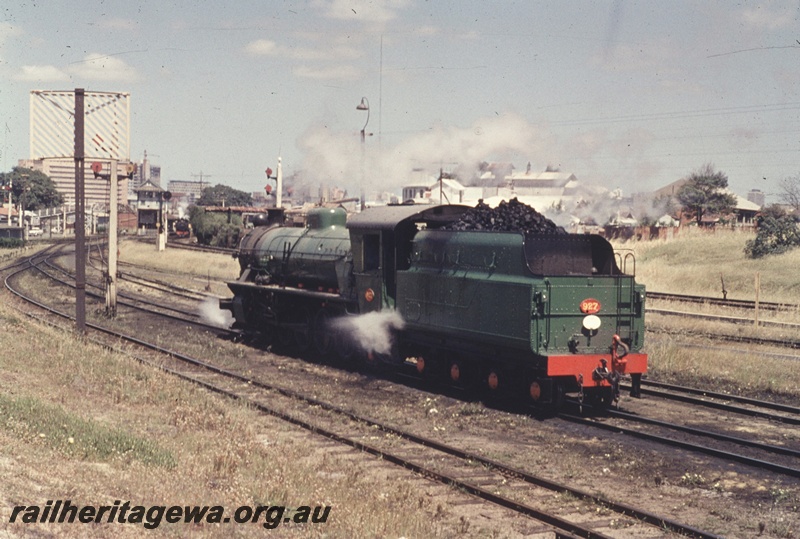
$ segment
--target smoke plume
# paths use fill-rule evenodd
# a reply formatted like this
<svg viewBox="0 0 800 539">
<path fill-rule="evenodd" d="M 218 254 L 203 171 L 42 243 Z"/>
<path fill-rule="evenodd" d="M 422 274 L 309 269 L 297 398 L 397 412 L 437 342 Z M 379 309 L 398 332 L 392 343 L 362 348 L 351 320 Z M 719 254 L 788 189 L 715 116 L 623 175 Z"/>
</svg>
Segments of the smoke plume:
<svg viewBox="0 0 800 539">
<path fill-rule="evenodd" d="M 202 302 L 198 309 L 198 313 L 202 322 L 211 325 L 222 328 L 228 328 L 233 324 L 234 320 L 229 310 L 223 310 L 219 308 L 218 299 L 212 297 L 208 297 Z"/>
<path fill-rule="evenodd" d="M 310 184 L 315 186 L 322 182 L 338 182 L 356 186 L 367 191 L 395 191 L 407 184 L 412 170 L 424 169 L 430 177 L 437 177 L 441 167 L 448 171 L 458 169 L 459 177 L 466 178 L 478 174 L 478 166 L 487 159 L 511 161 L 515 157 L 549 151 L 544 148 L 546 135 L 520 117 L 513 115 L 479 119 L 471 127 L 463 128 L 438 126 L 392 145 L 385 142 L 378 144 L 374 137 L 368 137 L 362 145 L 359 137 L 320 127 L 311 128 L 303 135 L 298 143 L 304 154 L 301 176 Z"/>
</svg>

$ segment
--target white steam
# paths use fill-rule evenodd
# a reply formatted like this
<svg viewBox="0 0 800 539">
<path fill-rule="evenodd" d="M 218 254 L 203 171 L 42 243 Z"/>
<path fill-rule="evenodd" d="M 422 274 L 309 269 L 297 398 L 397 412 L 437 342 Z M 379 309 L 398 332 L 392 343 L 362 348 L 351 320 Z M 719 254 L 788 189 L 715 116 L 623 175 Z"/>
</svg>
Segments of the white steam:
<svg viewBox="0 0 800 539">
<path fill-rule="evenodd" d="M 404 321 L 398 313 L 393 311 L 375 312 L 362 315 L 337 318 L 333 323 L 337 330 L 345 333 L 344 337 L 349 339 L 368 353 L 389 354 L 392 348 L 394 332 L 404 327 Z"/>
<path fill-rule="evenodd" d="M 362 147 L 359 137 L 322 127 L 311 128 L 301 138 L 298 144 L 305 154 L 301 172 L 296 178 L 316 186 L 319 182 L 340 181 L 360 184 L 363 170 L 363 185 L 358 185 L 365 190 L 396 191 L 407 184 L 412 170 L 423 168 L 432 177 L 437 177 L 441 166 L 447 172 L 457 168 L 460 176 L 466 178 L 478 174 L 478 166 L 487 159 L 511 161 L 515 156 L 541 153 L 548 154 L 553 150 L 545 146 L 548 135 L 514 114 L 478 119 L 472 126 L 461 128 L 437 126 L 430 130 L 402 141 L 392 146 L 384 141 L 379 146 L 373 138 L 368 139 Z"/>
<path fill-rule="evenodd" d="M 233 324 L 234 320 L 229 310 L 223 310 L 219 308 L 218 299 L 213 297 L 208 297 L 199 305 L 198 313 L 202 322 L 206 324 L 222 328 L 228 328 Z"/>
</svg>

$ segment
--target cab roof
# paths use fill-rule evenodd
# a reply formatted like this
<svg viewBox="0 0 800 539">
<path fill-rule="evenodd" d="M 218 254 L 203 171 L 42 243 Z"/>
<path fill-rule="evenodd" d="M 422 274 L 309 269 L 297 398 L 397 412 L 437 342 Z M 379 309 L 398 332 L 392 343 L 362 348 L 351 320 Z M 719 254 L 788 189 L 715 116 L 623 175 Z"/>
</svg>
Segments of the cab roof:
<svg viewBox="0 0 800 539">
<path fill-rule="evenodd" d="M 357 214 L 350 216 L 347 222 L 347 229 L 383 230 L 394 229 L 401 223 L 407 221 L 422 222 L 438 227 L 458 220 L 469 207 L 464 205 L 435 205 L 437 206 L 405 204 L 369 208 Z"/>
</svg>

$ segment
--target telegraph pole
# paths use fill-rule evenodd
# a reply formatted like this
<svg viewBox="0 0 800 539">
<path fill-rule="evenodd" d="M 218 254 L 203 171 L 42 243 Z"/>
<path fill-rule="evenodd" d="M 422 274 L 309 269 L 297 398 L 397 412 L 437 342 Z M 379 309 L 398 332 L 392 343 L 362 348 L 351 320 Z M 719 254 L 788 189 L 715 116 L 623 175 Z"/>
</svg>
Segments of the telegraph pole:
<svg viewBox="0 0 800 539">
<path fill-rule="evenodd" d="M 76 280 L 76 330 L 82 334 L 86 332 L 85 301 L 85 289 L 86 285 L 85 268 L 85 184 L 84 173 L 85 169 L 84 136 L 84 104 L 85 92 L 83 88 L 75 88 L 75 149 L 74 153 L 75 171 L 75 233 L 76 237 L 75 258 Z"/>
</svg>

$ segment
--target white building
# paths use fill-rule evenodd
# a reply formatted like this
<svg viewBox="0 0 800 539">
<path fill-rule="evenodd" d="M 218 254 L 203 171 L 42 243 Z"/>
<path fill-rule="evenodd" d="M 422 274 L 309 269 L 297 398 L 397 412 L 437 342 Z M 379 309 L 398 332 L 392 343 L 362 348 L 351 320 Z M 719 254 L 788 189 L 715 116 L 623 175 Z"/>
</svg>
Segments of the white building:
<svg viewBox="0 0 800 539">
<path fill-rule="evenodd" d="M 405 186 L 402 190 L 402 202 L 412 201 L 417 204 L 462 204 L 473 205 L 483 197 L 484 191 L 483 187 L 466 187 L 456 180 L 450 179 L 432 179 L 427 182 L 421 182 Z"/>
<path fill-rule="evenodd" d="M 57 190 L 64 198 L 66 203 L 75 203 L 75 159 L 54 158 L 52 159 L 18 160 L 19 166 L 41 172 L 48 176 L 55 184 Z M 84 176 L 85 204 L 87 208 L 95 204 L 107 206 L 109 201 L 109 181 L 102 178 L 95 178 L 90 162 L 85 164 Z M 117 170 L 118 178 L 118 204 L 127 205 L 128 184 L 126 162 L 118 162 Z M 103 175 L 107 175 L 109 171 L 105 170 Z M 106 168 L 108 168 L 108 161 L 106 161 Z"/>
</svg>

